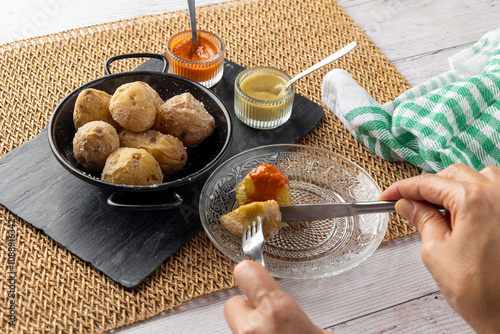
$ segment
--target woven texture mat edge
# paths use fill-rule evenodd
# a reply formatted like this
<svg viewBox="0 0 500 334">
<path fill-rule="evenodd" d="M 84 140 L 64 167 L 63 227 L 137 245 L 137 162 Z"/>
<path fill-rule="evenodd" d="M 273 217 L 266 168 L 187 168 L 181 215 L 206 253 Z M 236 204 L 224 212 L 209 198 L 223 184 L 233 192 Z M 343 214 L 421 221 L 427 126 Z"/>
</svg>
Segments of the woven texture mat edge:
<svg viewBox="0 0 500 334">
<path fill-rule="evenodd" d="M 186 301 L 235 286 L 232 273 L 234 264 L 217 250 L 202 231 L 159 268 L 139 287 L 130 291 L 124 289 L 43 234 L 0 206 L 0 237 L 11 242 L 0 242 L 1 271 L 5 273 L 0 280 L 0 303 L 7 306 L 11 299 L 9 290 L 15 293 L 15 326 L 9 325 L 9 308 L 0 307 L 0 331 L 6 333 L 63 333 L 107 331 L 150 318 L 164 311 L 174 309 Z M 39 38 L 29 39 L 0 46 L 0 68 L 3 74 L 0 80 L 0 157 L 34 137 L 48 124 L 52 112 L 60 100 L 75 88 L 102 75 L 105 59 L 117 54 L 133 52 L 147 52 L 162 53 L 168 37 L 177 31 L 190 29 L 186 10 L 72 30 Z M 353 40 L 358 42 L 357 50 L 335 63 L 336 67 L 345 69 L 380 103 L 392 100 L 409 88 L 409 84 L 376 46 L 335 2 L 326 0 L 311 2 L 270 0 L 266 1 L 236 1 L 199 8 L 197 16 L 200 28 L 213 31 L 226 42 L 228 59 L 246 67 L 266 64 L 280 68 L 289 73 L 297 73 Z M 367 171 L 383 189 L 395 181 L 420 174 L 420 169 L 405 163 L 389 163 L 381 160 L 353 138 L 335 116 L 325 108 L 325 117 L 301 143 L 327 149 L 350 159 Z M 297 84 L 297 92 L 321 105 L 321 81 L 331 67 L 326 67 L 302 79 Z M 416 229 L 398 216 L 391 214 L 389 227 L 384 242 L 414 233 Z M 113 72 L 127 71 L 139 65 L 137 60 L 114 62 Z"/>
</svg>

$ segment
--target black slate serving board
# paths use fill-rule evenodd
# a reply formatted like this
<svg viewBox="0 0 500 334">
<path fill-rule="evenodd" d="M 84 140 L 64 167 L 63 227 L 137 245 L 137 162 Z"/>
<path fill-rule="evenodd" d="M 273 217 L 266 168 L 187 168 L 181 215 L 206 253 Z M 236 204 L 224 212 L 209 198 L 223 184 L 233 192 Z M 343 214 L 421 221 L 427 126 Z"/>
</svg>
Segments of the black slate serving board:
<svg viewBox="0 0 500 334">
<path fill-rule="evenodd" d="M 63 168 L 54 157 L 49 147 L 47 129 L 44 129 L 37 137 L 6 154 L 0 160 L 0 203 L 21 218 L 35 227 L 44 231 L 47 235 L 81 259 L 88 262 L 113 280 L 127 288 L 135 287 L 202 229 L 198 211 L 199 194 L 207 177 L 175 189 L 185 200 L 179 208 L 166 211 L 133 211 L 111 210 L 105 202 L 111 194 L 110 190 L 100 188 L 78 179 Z M 296 143 L 312 129 L 324 115 L 322 107 L 300 95 L 296 94 L 291 118 L 286 124 L 274 130 L 257 130 L 244 125 L 234 114 L 233 91 L 234 79 L 244 68 L 226 59 L 223 79 L 211 89 L 227 106 L 232 116 L 234 139 L 224 159 L 250 148 L 277 143 Z M 151 59 L 136 70 L 158 71 L 162 63 Z M 160 193 L 156 192 L 155 196 L 170 196 L 168 192 Z"/>
</svg>

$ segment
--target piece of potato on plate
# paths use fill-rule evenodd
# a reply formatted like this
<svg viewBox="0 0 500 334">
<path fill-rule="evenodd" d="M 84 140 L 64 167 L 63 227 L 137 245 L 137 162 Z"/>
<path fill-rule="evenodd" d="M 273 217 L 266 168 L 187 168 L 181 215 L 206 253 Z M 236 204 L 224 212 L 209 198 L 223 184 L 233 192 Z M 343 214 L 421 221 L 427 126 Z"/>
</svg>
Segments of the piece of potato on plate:
<svg viewBox="0 0 500 334">
<path fill-rule="evenodd" d="M 278 203 L 273 200 L 262 202 L 255 202 L 241 206 L 235 210 L 230 212 L 225 215 L 221 216 L 221 224 L 231 232 L 242 237 L 244 230 L 260 217 L 262 221 L 263 230 L 265 239 L 272 238 L 279 231 L 281 223 L 281 215 Z"/>
</svg>

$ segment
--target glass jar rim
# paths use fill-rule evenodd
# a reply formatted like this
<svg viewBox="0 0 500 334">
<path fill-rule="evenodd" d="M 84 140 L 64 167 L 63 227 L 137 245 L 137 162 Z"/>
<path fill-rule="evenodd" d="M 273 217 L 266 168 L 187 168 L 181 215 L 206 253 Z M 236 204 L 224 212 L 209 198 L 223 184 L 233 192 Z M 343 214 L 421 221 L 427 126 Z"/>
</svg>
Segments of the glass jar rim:
<svg viewBox="0 0 500 334">
<path fill-rule="evenodd" d="M 219 41 L 220 47 L 217 54 L 212 57 L 208 59 L 197 61 L 190 60 L 184 59 L 178 56 L 171 50 L 170 45 L 172 40 L 176 37 L 182 34 L 187 33 L 191 34 L 191 30 L 184 30 L 172 35 L 167 44 L 167 51 L 168 55 L 172 57 L 176 60 L 185 62 L 189 64 L 204 64 L 215 60 L 219 58 L 224 54 L 225 50 L 225 46 L 221 38 L 215 34 L 211 32 L 204 30 L 198 30 L 198 33 L 202 33 L 213 37 Z"/>
<path fill-rule="evenodd" d="M 289 86 L 288 92 L 280 98 L 273 100 L 262 100 L 254 98 L 248 95 L 241 89 L 240 80 L 243 75 L 247 72 L 254 70 L 260 70 L 258 69 L 267 70 L 274 70 L 279 72 L 283 74 L 290 80 L 291 76 L 287 73 L 280 69 L 272 66 L 257 66 L 253 67 L 245 69 L 239 73 L 235 80 L 235 86 L 238 92 L 243 96 L 252 102 L 256 103 L 267 104 L 272 104 L 281 102 L 289 98 L 294 94 L 295 90 L 295 83 Z"/>
</svg>

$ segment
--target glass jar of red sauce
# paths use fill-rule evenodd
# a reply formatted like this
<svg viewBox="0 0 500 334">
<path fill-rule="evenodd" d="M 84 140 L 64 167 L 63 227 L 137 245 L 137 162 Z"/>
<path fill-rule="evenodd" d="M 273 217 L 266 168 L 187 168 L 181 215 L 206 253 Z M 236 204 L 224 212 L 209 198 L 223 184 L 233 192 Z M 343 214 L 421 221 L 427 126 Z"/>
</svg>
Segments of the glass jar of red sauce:
<svg viewBox="0 0 500 334">
<path fill-rule="evenodd" d="M 196 47 L 192 43 L 192 39 L 191 30 L 186 30 L 178 33 L 171 37 L 167 45 L 166 55 L 169 62 L 169 73 L 175 74 L 198 82 L 208 88 L 213 86 L 222 78 L 224 65 L 225 46 L 220 38 L 214 34 L 203 30 L 198 30 L 198 37 L 199 43 Z"/>
</svg>

